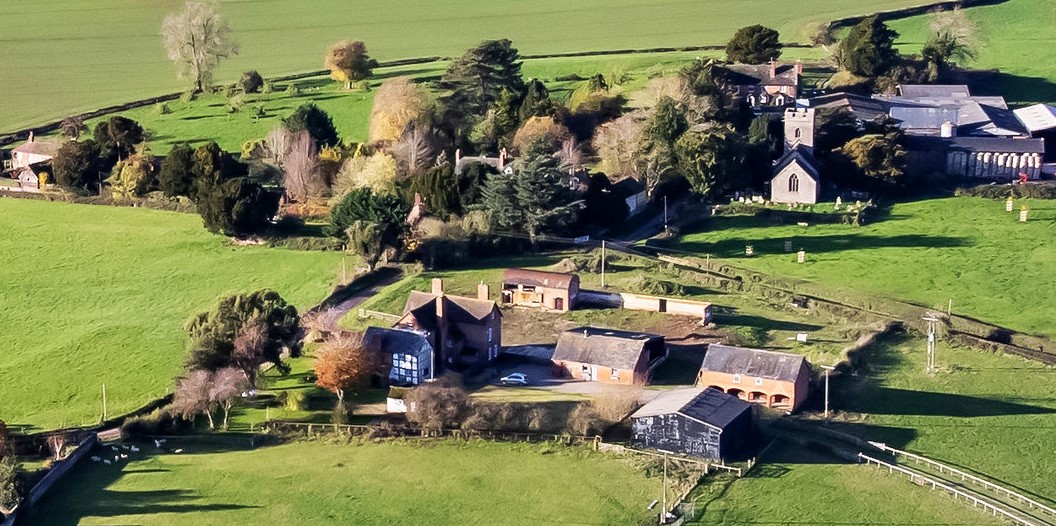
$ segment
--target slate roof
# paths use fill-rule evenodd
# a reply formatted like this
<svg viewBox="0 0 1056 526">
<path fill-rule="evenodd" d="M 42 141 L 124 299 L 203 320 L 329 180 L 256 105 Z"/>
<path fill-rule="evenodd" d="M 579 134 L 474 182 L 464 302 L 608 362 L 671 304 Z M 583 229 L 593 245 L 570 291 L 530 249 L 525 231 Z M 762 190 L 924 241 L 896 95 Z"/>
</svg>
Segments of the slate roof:
<svg viewBox="0 0 1056 526">
<path fill-rule="evenodd" d="M 791 163 L 797 161 L 804 171 L 816 181 L 820 181 L 820 176 L 817 168 L 818 164 L 811 151 L 810 148 L 797 144 L 796 146 L 784 154 L 775 164 L 772 173 L 775 177 Z"/>
<path fill-rule="evenodd" d="M 456 323 L 478 323 L 486 319 L 497 307 L 494 301 L 457 296 L 443 295 L 445 318 Z M 404 308 L 403 314 L 413 313 L 414 317 L 425 330 L 435 331 L 437 328 L 435 303 L 438 297 L 430 293 L 418 291 L 411 291 Z"/>
<path fill-rule="evenodd" d="M 626 177 L 610 186 L 610 190 L 617 195 L 624 198 L 639 194 L 646 191 L 646 187 L 638 181 L 632 177 Z"/>
<path fill-rule="evenodd" d="M 597 365 L 619 369 L 630 370 L 636 367 L 648 341 L 664 340 L 661 335 L 585 326 L 563 332 L 559 337 L 553 356 L 553 361 L 565 361 Z"/>
<path fill-rule="evenodd" d="M 44 155 L 54 157 L 62 145 L 52 141 L 28 141 L 13 149 L 11 153 L 22 153 L 40 155 Z"/>
<path fill-rule="evenodd" d="M 887 109 L 884 103 L 871 97 L 850 93 L 841 92 L 817 97 L 811 100 L 811 107 L 818 109 L 847 109 L 858 119 L 862 121 L 871 121 L 878 117 L 887 115 Z"/>
<path fill-rule="evenodd" d="M 967 85 L 916 85 L 908 84 L 898 86 L 898 90 L 901 96 L 909 98 L 924 97 L 970 97 L 970 91 Z"/>
<path fill-rule="evenodd" d="M 914 136 L 908 135 L 902 138 L 907 150 L 916 151 L 939 150 L 963 150 L 971 152 L 1024 153 L 1032 153 L 1045 154 L 1044 139 L 1036 139 L 1001 137 L 958 137 L 946 138 L 930 136 Z"/>
<path fill-rule="evenodd" d="M 796 74 L 794 65 L 781 65 L 776 67 L 776 75 L 770 76 L 771 68 L 769 64 L 758 65 L 736 64 L 727 64 L 716 66 L 726 71 L 725 78 L 730 84 L 743 86 L 752 85 L 771 85 L 798 86 L 799 79 Z"/>
<path fill-rule="evenodd" d="M 1045 104 L 1037 104 L 1027 107 L 1014 110 L 1014 114 L 1018 119 L 1029 131 L 1034 132 L 1042 131 L 1056 128 L 1056 107 Z"/>
<path fill-rule="evenodd" d="M 573 274 L 552 272 L 515 268 L 510 268 L 504 271 L 503 283 L 518 284 L 540 287 L 544 287 L 562 289 L 568 289 L 573 284 L 578 285 L 579 279 L 578 275 Z"/>
<path fill-rule="evenodd" d="M 432 347 L 424 335 L 412 331 L 374 327 L 369 327 L 365 332 L 363 338 L 364 345 L 374 347 L 384 354 L 394 354 L 398 353 L 413 354 L 418 356 L 427 355 L 432 351 Z"/>
<path fill-rule="evenodd" d="M 795 382 L 803 365 L 808 364 L 802 355 L 736 347 L 718 344 L 710 344 L 701 367 L 701 371 L 712 371 L 771 379 L 780 381 Z"/>
<path fill-rule="evenodd" d="M 743 413 L 751 410 L 750 403 L 712 388 L 703 389 L 697 388 L 679 388 L 665 391 L 632 414 L 630 418 L 639 418 L 657 416 L 676 413 L 722 430 Z"/>
</svg>

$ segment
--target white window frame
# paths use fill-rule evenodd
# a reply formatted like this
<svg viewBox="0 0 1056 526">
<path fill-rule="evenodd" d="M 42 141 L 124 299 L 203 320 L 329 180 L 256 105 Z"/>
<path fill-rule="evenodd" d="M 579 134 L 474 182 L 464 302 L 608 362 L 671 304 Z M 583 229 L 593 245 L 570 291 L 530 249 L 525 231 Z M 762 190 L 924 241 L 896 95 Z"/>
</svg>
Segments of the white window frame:
<svg viewBox="0 0 1056 526">
<path fill-rule="evenodd" d="M 617 369 L 613 368 L 612 370 L 611 368 L 610 380 L 619 380 L 619 372 L 621 372 Z"/>
<path fill-rule="evenodd" d="M 756 378 L 755 377 L 754 382 L 756 386 L 760 386 L 764 383 L 763 382 L 762 378 Z"/>
<path fill-rule="evenodd" d="M 732 382 L 735 383 L 740 384 L 741 382 L 741 375 L 739 374 L 734 374 L 732 378 Z"/>
</svg>

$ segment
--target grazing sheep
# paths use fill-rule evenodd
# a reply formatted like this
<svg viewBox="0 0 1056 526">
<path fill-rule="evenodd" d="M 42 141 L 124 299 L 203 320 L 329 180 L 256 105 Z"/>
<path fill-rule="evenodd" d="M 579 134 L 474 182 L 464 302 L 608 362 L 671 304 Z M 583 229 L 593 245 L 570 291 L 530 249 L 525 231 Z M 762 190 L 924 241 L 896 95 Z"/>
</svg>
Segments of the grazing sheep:
<svg viewBox="0 0 1056 526">
<path fill-rule="evenodd" d="M 91 459 L 94 462 L 98 462 L 101 460 L 100 457 L 96 456 L 92 456 Z"/>
<path fill-rule="evenodd" d="M 178 448 L 173 451 L 174 452 L 172 453 L 179 454 L 183 452 L 183 449 L 182 448 Z"/>
<path fill-rule="evenodd" d="M 106 459 L 104 459 L 103 462 L 104 463 L 107 465 L 111 465 L 112 464 L 110 460 Z"/>
<path fill-rule="evenodd" d="M 125 454 L 121 454 L 120 457 L 123 459 L 127 459 L 128 457 L 129 456 Z"/>
</svg>

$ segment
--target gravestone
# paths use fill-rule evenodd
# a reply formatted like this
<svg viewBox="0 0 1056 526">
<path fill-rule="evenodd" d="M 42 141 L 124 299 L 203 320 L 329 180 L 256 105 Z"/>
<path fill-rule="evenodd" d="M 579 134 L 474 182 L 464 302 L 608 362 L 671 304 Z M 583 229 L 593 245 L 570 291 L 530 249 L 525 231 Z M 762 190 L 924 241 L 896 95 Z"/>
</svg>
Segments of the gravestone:
<svg viewBox="0 0 1056 526">
<path fill-rule="evenodd" d="M 1025 206 L 1021 209 L 1019 217 L 1020 222 L 1027 222 L 1028 216 L 1028 210 Z"/>
<path fill-rule="evenodd" d="M 746 256 L 750 256 L 754 255 L 754 247 L 751 245 L 746 245 L 745 248 L 745 252 Z"/>
<path fill-rule="evenodd" d="M 797 263 L 801 263 L 799 264 L 805 263 L 805 257 L 806 255 L 805 250 L 801 249 L 797 254 Z"/>
<path fill-rule="evenodd" d="M 1014 203 L 1014 198 L 1010 196 L 1006 200 L 1005 204 L 1005 208 L 1006 212 L 1011 212 L 1013 211 Z"/>
<path fill-rule="evenodd" d="M 785 241 L 784 244 L 784 248 L 785 252 L 789 253 L 792 252 L 792 241 Z"/>
</svg>

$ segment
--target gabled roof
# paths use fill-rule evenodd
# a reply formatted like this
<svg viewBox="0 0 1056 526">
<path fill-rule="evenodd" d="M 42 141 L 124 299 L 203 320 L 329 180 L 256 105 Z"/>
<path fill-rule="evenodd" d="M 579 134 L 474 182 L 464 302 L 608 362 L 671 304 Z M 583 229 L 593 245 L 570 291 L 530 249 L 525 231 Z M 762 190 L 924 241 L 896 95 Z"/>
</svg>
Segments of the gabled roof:
<svg viewBox="0 0 1056 526">
<path fill-rule="evenodd" d="M 665 391 L 632 414 L 630 418 L 639 418 L 657 416 L 675 413 L 682 415 L 718 429 L 723 429 L 743 413 L 751 410 L 750 403 L 712 388 L 703 389 L 697 388 L 679 388 Z"/>
<path fill-rule="evenodd" d="M 701 371 L 712 371 L 771 379 L 781 381 L 795 382 L 804 364 L 810 365 L 801 355 L 737 347 L 718 344 L 710 344 L 701 367 Z"/>
<path fill-rule="evenodd" d="M 553 357 L 553 361 L 565 361 L 597 365 L 626 370 L 634 369 L 639 362 L 647 343 L 658 340 L 662 342 L 664 337 L 654 334 L 584 326 L 564 332 L 559 337 Z"/>
<path fill-rule="evenodd" d="M 579 277 L 575 274 L 562 273 L 516 268 L 509 268 L 504 272 L 503 283 L 519 284 L 540 287 L 545 287 L 563 289 L 568 289 L 573 283 L 578 285 Z"/>
<path fill-rule="evenodd" d="M 776 75 L 771 75 L 771 65 L 767 64 L 759 65 L 735 64 L 727 64 L 716 66 L 726 71 L 725 80 L 731 84 L 736 85 L 771 85 L 798 86 L 799 79 L 794 65 L 781 65 L 776 67 Z"/>
<path fill-rule="evenodd" d="M 618 196 L 625 198 L 639 194 L 646 191 L 646 187 L 641 183 L 632 177 L 626 177 L 610 186 L 610 190 Z"/>
<path fill-rule="evenodd" d="M 420 356 L 429 354 L 432 350 L 432 346 L 424 335 L 412 331 L 397 329 L 390 329 L 378 327 L 369 327 L 365 332 L 363 338 L 363 345 L 375 348 L 384 354 L 394 354 L 399 353 L 412 354 Z"/>
<path fill-rule="evenodd" d="M 490 316 L 493 311 L 497 311 L 497 304 L 493 301 L 459 296 L 443 295 L 445 318 L 457 323 L 480 323 Z M 404 315 L 412 314 L 425 330 L 435 331 L 437 327 L 436 316 L 436 301 L 438 296 L 429 293 L 418 291 L 411 291 L 409 295 L 403 311 Z"/>
<path fill-rule="evenodd" d="M 806 173 L 816 181 L 820 181 L 820 177 L 817 162 L 809 148 L 798 144 L 783 155 L 775 164 L 772 173 L 775 177 L 788 166 L 794 162 L 798 164 Z"/>
<path fill-rule="evenodd" d="M 12 153 L 21 153 L 54 157 L 62 146 L 58 142 L 50 141 L 35 141 L 28 141 L 17 147 L 12 150 Z"/>
<path fill-rule="evenodd" d="M 966 97 L 970 97 L 970 91 L 967 85 L 919 85 L 907 84 L 898 86 L 898 90 L 901 96 L 909 98 L 926 97 L 926 98 L 935 97 L 951 98 Z"/>
<path fill-rule="evenodd" d="M 946 138 L 931 136 L 914 136 L 908 135 L 902 138 L 906 148 L 913 151 L 942 150 L 961 150 L 971 152 L 1016 153 L 1032 153 L 1045 154 L 1044 139 L 1037 138 L 1033 139 L 1004 137 L 956 137 Z"/>
<path fill-rule="evenodd" d="M 1037 132 L 1056 128 L 1056 107 L 1045 104 L 1036 104 L 1023 108 L 1013 110 L 1014 114 L 1023 125 L 1031 132 Z"/>
<path fill-rule="evenodd" d="M 811 107 L 818 109 L 845 109 L 849 111 L 858 119 L 862 121 L 871 121 L 878 117 L 887 115 L 887 109 L 884 103 L 871 97 L 851 93 L 841 92 L 812 98 L 810 102 Z"/>
</svg>

